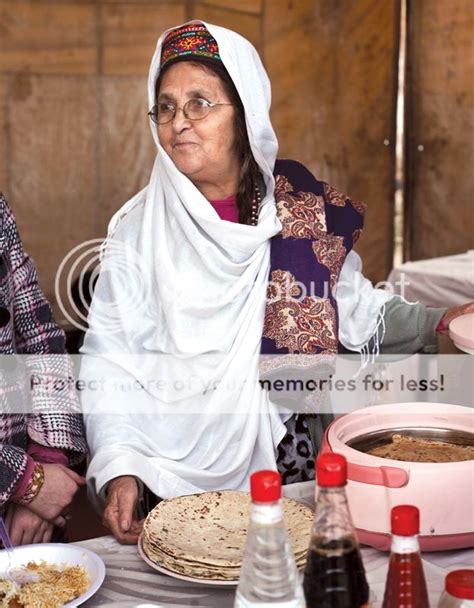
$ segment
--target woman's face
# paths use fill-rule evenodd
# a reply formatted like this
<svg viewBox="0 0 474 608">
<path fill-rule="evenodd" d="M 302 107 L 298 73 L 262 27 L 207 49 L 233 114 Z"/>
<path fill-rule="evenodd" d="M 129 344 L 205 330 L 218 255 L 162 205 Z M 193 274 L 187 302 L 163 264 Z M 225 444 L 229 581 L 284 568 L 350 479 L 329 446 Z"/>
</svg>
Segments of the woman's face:
<svg viewBox="0 0 474 608">
<path fill-rule="evenodd" d="M 235 125 L 234 118 L 235 108 L 231 105 L 222 105 L 211 108 L 208 115 L 203 119 L 191 121 L 185 117 L 182 108 L 187 101 L 194 98 L 202 98 L 212 103 L 230 103 L 220 78 L 202 66 L 187 62 L 181 62 L 171 66 L 163 76 L 158 94 L 157 103 L 170 102 L 179 108 L 173 120 L 158 127 L 160 142 L 178 169 L 192 181 L 208 197 L 228 196 L 236 193 L 239 179 L 239 165 L 235 143 Z"/>
</svg>

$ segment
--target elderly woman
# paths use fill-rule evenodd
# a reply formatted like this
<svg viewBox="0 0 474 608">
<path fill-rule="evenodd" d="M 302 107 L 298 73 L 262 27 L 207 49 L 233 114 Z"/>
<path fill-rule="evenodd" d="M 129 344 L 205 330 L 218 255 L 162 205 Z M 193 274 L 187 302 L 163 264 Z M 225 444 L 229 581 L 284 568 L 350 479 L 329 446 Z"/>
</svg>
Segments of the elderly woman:
<svg viewBox="0 0 474 608">
<path fill-rule="evenodd" d="M 70 371 L 65 353 L 65 336 L 54 320 L 50 306 L 38 285 L 36 269 L 33 262 L 23 249 L 13 214 L 4 197 L 0 193 L 0 351 L 1 356 L 0 392 L 0 508 L 5 516 L 14 545 L 47 542 L 52 539 L 55 525 L 61 527 L 65 524 L 64 514 L 79 487 L 86 482 L 68 467 L 84 459 L 87 447 L 76 395 L 41 390 L 39 380 L 67 378 Z M 31 398 L 32 412 L 27 415 L 25 405 Z M 30 379 L 34 377 L 36 390 L 30 392 Z M 54 357 L 54 368 L 49 367 Z M 25 355 L 22 359 L 15 355 Z"/>
<path fill-rule="evenodd" d="M 87 432 L 92 458 L 87 476 L 93 493 L 104 508 L 104 521 L 121 543 L 136 543 L 140 527 L 138 506 L 148 508 L 154 499 L 224 488 L 247 489 L 251 471 L 278 466 L 286 483 L 312 478 L 315 449 L 305 417 L 278 410 L 259 382 L 259 355 L 271 354 L 281 367 L 299 355 L 336 354 L 339 341 L 350 350 L 361 351 L 380 341 L 382 316 L 388 328 L 383 341 L 385 348 L 407 352 L 436 348 L 436 328 L 447 311 L 409 305 L 371 287 L 360 273 L 360 259 L 350 250 L 362 231 L 364 206 L 316 179 L 300 162 L 276 160 L 277 142 L 269 117 L 270 88 L 267 76 L 253 45 L 234 32 L 196 20 L 168 31 L 159 38 L 149 77 L 150 123 L 158 152 L 148 186 L 118 212 L 112 220 L 90 316 L 82 374 L 86 383 L 98 376 L 107 380 L 101 392 L 87 391 L 84 396 Z M 339 294 L 335 291 L 342 272 L 345 279 Z M 124 387 L 127 381 L 136 384 L 132 394 Z M 401 322 L 404 330 L 390 331 L 390 327 Z"/>
</svg>

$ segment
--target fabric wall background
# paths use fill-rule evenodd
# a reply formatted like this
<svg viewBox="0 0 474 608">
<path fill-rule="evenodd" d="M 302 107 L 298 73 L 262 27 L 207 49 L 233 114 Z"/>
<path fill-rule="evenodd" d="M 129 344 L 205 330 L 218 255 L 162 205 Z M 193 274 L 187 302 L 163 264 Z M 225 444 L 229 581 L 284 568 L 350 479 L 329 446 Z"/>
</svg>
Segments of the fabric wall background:
<svg viewBox="0 0 474 608">
<path fill-rule="evenodd" d="M 126 0 L 0 0 L 0 185 L 15 211 L 25 246 L 38 264 L 42 287 L 54 302 L 54 278 L 60 261 L 78 243 L 105 235 L 107 223 L 114 211 L 146 184 L 155 152 L 147 121 L 146 74 L 159 31 L 191 18 L 200 18 L 235 29 L 250 39 L 262 55 L 273 84 L 273 119 L 280 143 L 280 156 L 297 158 L 309 166 L 314 173 L 347 194 L 368 204 L 366 230 L 359 247 L 369 278 L 383 281 L 390 269 L 392 254 L 393 185 L 395 130 L 396 59 L 398 50 L 399 0 Z M 473 232 L 469 224 L 472 184 L 472 147 L 469 142 L 472 96 L 472 0 L 416 0 L 411 7 L 411 60 L 417 109 L 410 114 L 412 150 L 419 140 L 425 143 L 423 155 L 411 159 L 410 189 L 407 193 L 414 230 L 408 233 L 413 257 L 426 257 L 465 250 Z"/>
</svg>

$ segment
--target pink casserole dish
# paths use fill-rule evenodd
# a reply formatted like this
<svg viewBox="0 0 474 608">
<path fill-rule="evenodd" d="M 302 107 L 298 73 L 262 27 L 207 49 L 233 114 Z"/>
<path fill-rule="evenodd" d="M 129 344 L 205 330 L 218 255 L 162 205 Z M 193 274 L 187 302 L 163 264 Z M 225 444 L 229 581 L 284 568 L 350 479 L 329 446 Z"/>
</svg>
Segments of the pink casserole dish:
<svg viewBox="0 0 474 608">
<path fill-rule="evenodd" d="M 351 512 L 360 542 L 382 550 L 390 550 L 390 511 L 393 506 L 401 504 L 415 504 L 420 510 L 421 520 L 420 541 L 421 549 L 425 551 L 456 549 L 474 546 L 474 460 L 442 463 L 429 463 L 400 461 L 377 457 L 366 453 L 362 450 L 395 432 L 402 432 L 409 435 L 474 446 L 474 409 L 457 405 L 425 403 L 394 403 L 364 408 L 336 419 L 326 430 L 322 450 L 342 453 L 348 460 L 348 476 L 347 493 Z"/>
<path fill-rule="evenodd" d="M 457 348 L 470 354 L 474 354 L 474 313 L 468 313 L 460 316 L 454 319 L 449 325 L 449 335 Z"/>
</svg>

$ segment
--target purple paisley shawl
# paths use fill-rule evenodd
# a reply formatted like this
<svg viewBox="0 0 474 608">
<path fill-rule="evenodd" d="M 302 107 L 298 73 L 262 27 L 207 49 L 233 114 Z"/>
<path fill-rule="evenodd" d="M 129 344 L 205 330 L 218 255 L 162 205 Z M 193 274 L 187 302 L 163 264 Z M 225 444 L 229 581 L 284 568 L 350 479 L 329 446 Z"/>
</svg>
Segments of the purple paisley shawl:
<svg viewBox="0 0 474 608">
<path fill-rule="evenodd" d="M 275 194 L 278 215 L 282 225 L 282 232 L 273 237 L 271 244 L 271 266 L 261 350 L 262 354 L 300 354 L 337 353 L 338 341 L 338 318 L 335 289 L 340 272 L 346 256 L 359 237 L 363 226 L 364 204 L 349 199 L 324 182 L 319 181 L 300 162 L 289 160 L 277 160 L 274 173 L 276 181 Z"/>
</svg>

